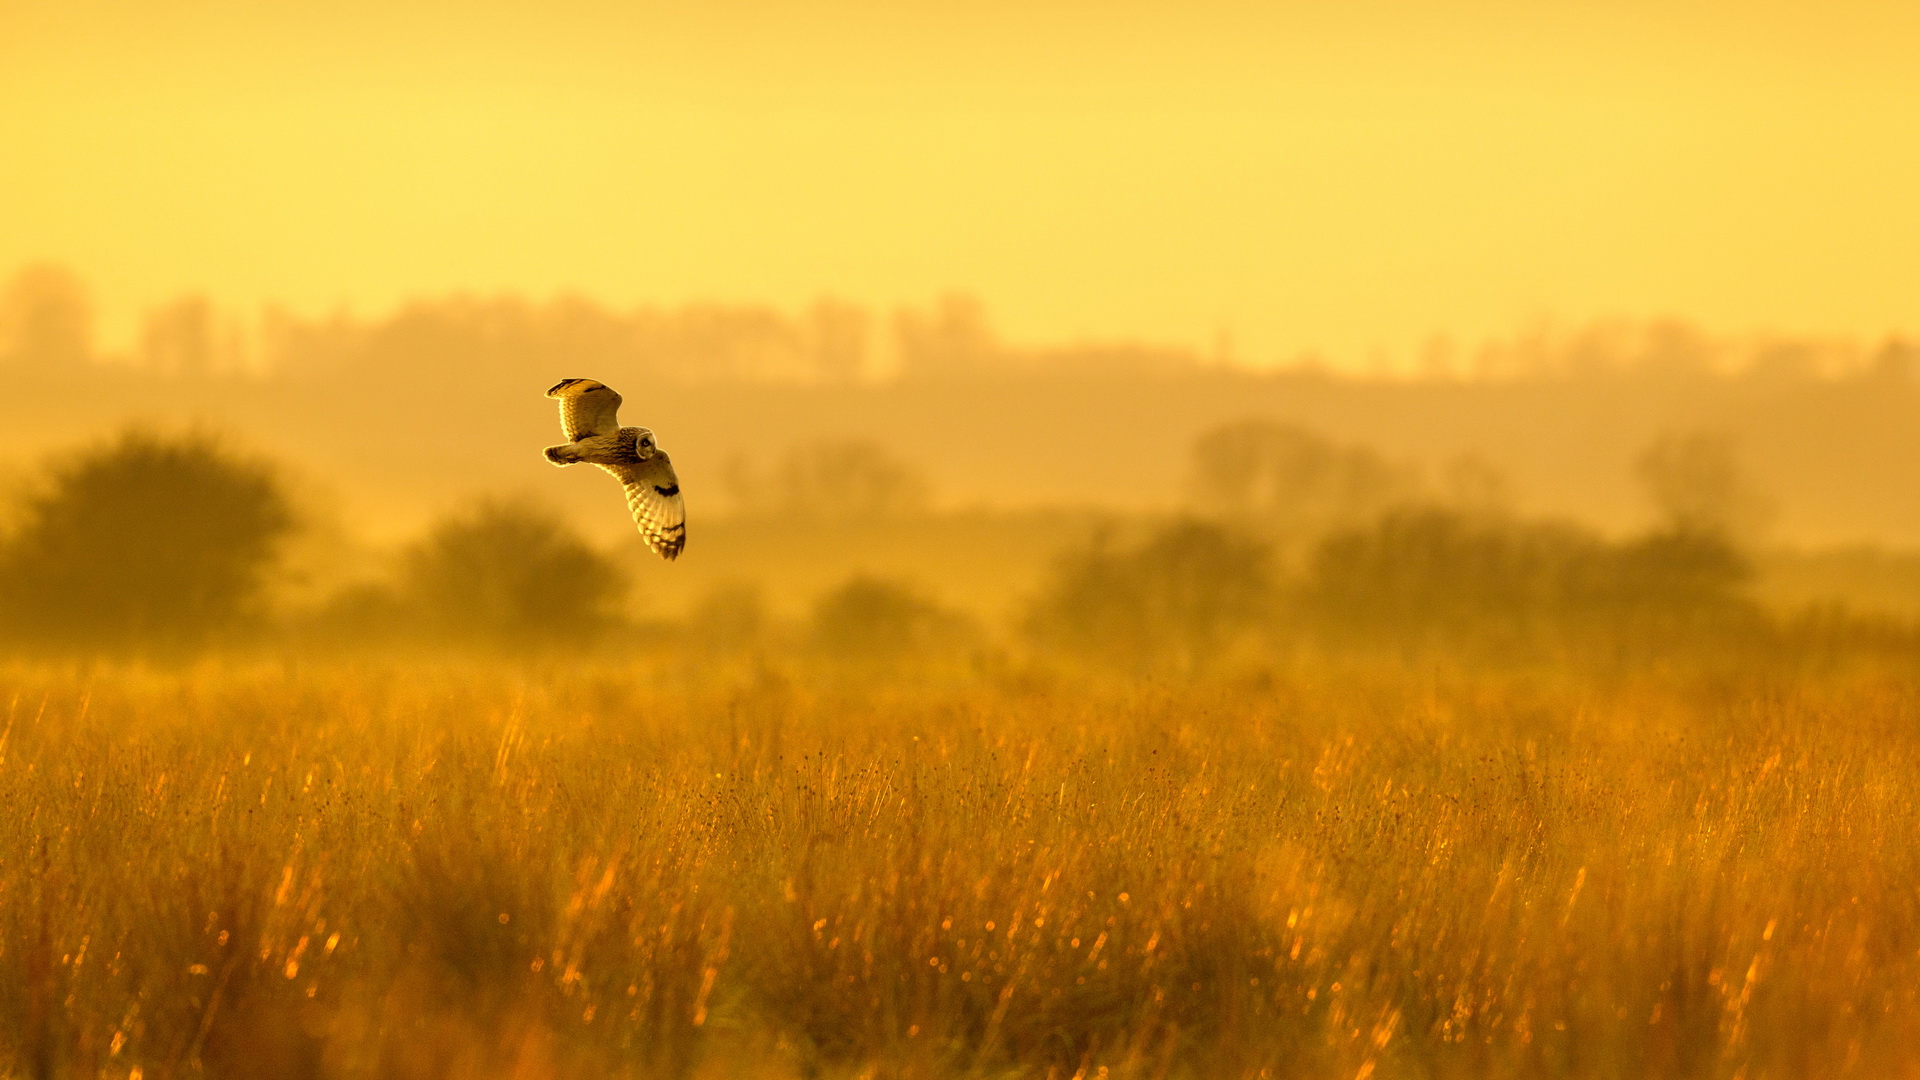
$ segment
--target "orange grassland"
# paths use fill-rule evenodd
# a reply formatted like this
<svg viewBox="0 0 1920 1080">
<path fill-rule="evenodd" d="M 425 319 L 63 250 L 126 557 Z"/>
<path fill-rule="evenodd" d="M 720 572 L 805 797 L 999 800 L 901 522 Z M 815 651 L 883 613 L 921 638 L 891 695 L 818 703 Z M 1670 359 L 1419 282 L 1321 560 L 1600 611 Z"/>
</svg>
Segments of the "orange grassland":
<svg viewBox="0 0 1920 1080">
<path fill-rule="evenodd" d="M 1347 661 L 1192 683 L 1122 684 L 988 667 L 899 678 L 737 666 L 689 677 L 677 661 L 648 665 L 204 666 L 186 670 L 8 668 L 0 678 L 0 1073 L 33 1077 L 1083 1077 L 1892 1076 L 1920 1074 L 1919 685 L 1908 672 L 1594 676 Z"/>
</svg>

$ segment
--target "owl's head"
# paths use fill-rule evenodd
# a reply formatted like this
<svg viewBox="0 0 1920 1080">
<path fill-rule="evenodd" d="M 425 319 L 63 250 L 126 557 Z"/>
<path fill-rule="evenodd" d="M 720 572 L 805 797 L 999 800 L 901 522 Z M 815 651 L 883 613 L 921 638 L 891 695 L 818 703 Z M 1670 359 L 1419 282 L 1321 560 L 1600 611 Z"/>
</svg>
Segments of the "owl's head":
<svg viewBox="0 0 1920 1080">
<path fill-rule="evenodd" d="M 654 434 L 650 429 L 642 427 L 629 429 L 633 434 L 634 439 L 633 446 L 635 454 L 643 461 L 652 458 L 658 451 L 658 446 Z"/>
</svg>

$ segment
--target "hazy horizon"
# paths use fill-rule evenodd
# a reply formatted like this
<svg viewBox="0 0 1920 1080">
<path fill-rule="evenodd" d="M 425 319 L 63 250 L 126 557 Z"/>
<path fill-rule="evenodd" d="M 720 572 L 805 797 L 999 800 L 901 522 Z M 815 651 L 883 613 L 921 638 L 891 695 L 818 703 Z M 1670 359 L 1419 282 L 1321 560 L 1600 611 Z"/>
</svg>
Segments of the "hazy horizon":
<svg viewBox="0 0 1920 1080">
<path fill-rule="evenodd" d="M 421 294 L 580 292 L 616 303 L 715 300 L 801 306 L 824 294 L 887 307 L 963 290 L 982 297 L 1018 341 L 1136 340 L 1231 353 L 1258 367 L 1314 351 L 1347 370 L 1415 353 L 1431 335 L 1474 341 L 1530 325 L 1681 316 L 1726 333 L 1878 337 L 1918 330 L 1920 210 L 1920 11 L 1894 4 L 1616 4 L 1601 8 L 1388 0 L 1339 8 L 1244 4 L 706 5 L 563 3 L 240 5 L 223 0 L 125 7 L 0 1 L 0 138 L 13 165 L 0 174 L 0 267 L 52 259 L 92 278 L 108 345 L 130 343 L 144 311 L 190 291 L 244 311 L 272 301 L 314 317 L 341 306 L 364 318 Z"/>
</svg>

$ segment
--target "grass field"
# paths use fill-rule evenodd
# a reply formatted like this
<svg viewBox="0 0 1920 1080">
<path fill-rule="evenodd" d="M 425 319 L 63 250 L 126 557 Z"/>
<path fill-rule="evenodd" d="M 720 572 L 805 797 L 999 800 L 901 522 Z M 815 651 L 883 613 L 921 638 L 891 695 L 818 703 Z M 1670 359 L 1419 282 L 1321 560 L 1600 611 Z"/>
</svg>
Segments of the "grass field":
<svg viewBox="0 0 1920 1080">
<path fill-rule="evenodd" d="M 1581 677 L 1351 662 L 1200 685 L 1100 684 L 1034 674 L 957 674 L 887 681 L 738 670 L 684 680 L 652 668 L 211 665 L 188 670 L 13 668 L 0 681 L 0 1074 L 28 1077 L 1077 1077 L 1892 1076 L 1920 1074 L 1920 681 L 1906 674 Z"/>
</svg>

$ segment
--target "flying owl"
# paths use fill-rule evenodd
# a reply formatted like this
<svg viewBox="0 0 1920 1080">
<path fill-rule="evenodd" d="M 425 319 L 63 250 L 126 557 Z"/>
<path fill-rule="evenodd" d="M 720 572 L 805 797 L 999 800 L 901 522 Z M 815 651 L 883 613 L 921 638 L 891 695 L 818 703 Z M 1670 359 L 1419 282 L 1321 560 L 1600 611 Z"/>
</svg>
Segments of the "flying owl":
<svg viewBox="0 0 1920 1080">
<path fill-rule="evenodd" d="M 545 395 L 559 400 L 561 426 L 568 443 L 544 449 L 548 461 L 560 467 L 583 462 L 600 466 L 623 484 L 629 509 L 643 539 L 655 553 L 671 562 L 684 549 L 685 515 L 679 484 L 670 460 L 647 427 L 618 427 L 616 415 L 623 398 L 601 382 L 578 378 L 562 380 Z"/>
</svg>

